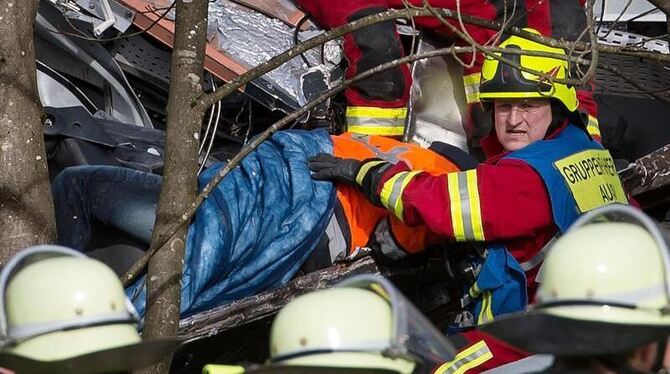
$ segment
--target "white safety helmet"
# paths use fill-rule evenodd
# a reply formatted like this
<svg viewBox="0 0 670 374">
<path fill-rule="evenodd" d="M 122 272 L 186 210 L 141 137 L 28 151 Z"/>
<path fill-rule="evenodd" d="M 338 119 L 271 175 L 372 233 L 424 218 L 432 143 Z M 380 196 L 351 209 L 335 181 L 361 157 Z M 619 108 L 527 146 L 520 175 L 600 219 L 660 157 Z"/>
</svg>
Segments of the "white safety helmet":
<svg viewBox="0 0 670 374">
<path fill-rule="evenodd" d="M 670 265 L 668 247 L 663 233 L 653 220 L 635 207 L 615 204 L 600 208 L 583 215 L 550 250 L 542 269 L 542 278 L 537 296 L 537 303 L 531 307 L 529 312 L 504 317 L 483 328 L 488 332 L 520 348 L 537 353 L 549 353 L 566 356 L 621 353 L 670 335 Z"/>
<path fill-rule="evenodd" d="M 427 373 L 436 366 L 454 358 L 455 350 L 441 333 L 387 280 L 381 277 L 369 275 L 361 275 L 341 282 L 333 288 L 314 292 L 297 298 L 286 305 L 277 315 L 272 325 L 270 341 L 270 364 L 245 372 L 254 374 L 271 373 L 295 374 L 300 373 L 361 373 L 370 374 Z M 207 373 L 217 373 L 216 365 L 206 367 Z"/>
<path fill-rule="evenodd" d="M 454 358 L 455 350 L 442 334 L 385 278 L 371 275 L 360 275 L 341 282 L 332 289 L 306 295 L 293 301 L 278 314 L 272 326 L 270 347 L 271 361 L 288 365 L 327 367 L 384 370 L 396 373 L 418 373 Z"/>
<path fill-rule="evenodd" d="M 18 373 L 102 373 L 128 371 L 146 366 L 166 356 L 178 346 L 178 342 L 172 339 L 142 342 L 137 330 L 138 318 L 133 306 L 126 297 L 121 282 L 112 270 L 103 264 L 71 249 L 50 245 L 28 248 L 15 256 L 5 265 L 0 276 L 0 366 L 14 370 Z"/>
</svg>

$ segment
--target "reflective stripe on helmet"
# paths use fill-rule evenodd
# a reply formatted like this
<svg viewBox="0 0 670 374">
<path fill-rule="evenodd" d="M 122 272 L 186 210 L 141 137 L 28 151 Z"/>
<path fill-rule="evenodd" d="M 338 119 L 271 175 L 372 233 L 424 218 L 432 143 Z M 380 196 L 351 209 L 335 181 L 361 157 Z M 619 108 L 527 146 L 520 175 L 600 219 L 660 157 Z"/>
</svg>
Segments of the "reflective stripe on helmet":
<svg viewBox="0 0 670 374">
<path fill-rule="evenodd" d="M 451 215 L 454 234 L 454 238 L 458 241 L 485 241 L 477 181 L 477 174 L 476 170 L 469 170 L 464 172 L 452 173 L 447 174 L 448 187 L 451 209 Z"/>
</svg>

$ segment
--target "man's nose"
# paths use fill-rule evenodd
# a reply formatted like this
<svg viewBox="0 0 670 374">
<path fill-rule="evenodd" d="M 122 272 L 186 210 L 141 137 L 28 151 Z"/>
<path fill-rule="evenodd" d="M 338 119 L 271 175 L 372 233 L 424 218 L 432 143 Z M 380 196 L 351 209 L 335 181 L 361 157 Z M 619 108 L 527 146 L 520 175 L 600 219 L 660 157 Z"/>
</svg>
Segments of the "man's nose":
<svg viewBox="0 0 670 374">
<path fill-rule="evenodd" d="M 524 117 L 524 114 L 522 110 L 516 105 L 512 105 L 508 118 L 508 123 L 511 125 L 515 126 L 521 123 Z"/>
</svg>

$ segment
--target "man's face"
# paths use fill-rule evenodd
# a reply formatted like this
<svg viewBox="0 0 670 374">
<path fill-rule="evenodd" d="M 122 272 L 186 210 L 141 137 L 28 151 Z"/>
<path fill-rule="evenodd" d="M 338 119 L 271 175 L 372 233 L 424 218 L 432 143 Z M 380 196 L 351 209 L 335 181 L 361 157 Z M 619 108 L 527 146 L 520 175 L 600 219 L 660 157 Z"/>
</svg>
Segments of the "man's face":
<svg viewBox="0 0 670 374">
<path fill-rule="evenodd" d="M 517 99 L 503 100 L 497 99 L 494 104 L 495 116 L 495 129 L 498 138 L 505 150 L 512 151 L 518 150 L 535 141 L 543 139 L 552 121 L 551 105 L 549 99 Z"/>
</svg>

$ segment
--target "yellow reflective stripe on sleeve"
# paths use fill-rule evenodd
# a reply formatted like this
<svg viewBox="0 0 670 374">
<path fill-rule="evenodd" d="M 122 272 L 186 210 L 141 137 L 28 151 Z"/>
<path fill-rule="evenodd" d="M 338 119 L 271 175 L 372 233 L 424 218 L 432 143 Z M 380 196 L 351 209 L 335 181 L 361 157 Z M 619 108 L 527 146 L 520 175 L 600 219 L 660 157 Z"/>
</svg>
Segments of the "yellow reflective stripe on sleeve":
<svg viewBox="0 0 670 374">
<path fill-rule="evenodd" d="M 460 173 L 447 173 L 448 185 L 448 191 L 450 199 L 450 207 L 453 230 L 456 241 L 465 241 L 461 208 L 461 202 L 458 187 L 458 177 Z"/>
<path fill-rule="evenodd" d="M 356 176 L 356 183 L 360 186 L 362 186 L 363 180 L 363 179 L 372 167 L 385 163 L 387 161 L 379 160 L 377 161 L 370 161 L 363 164 L 360 169 Z"/>
<path fill-rule="evenodd" d="M 402 194 L 404 190 L 409 183 L 420 171 L 414 171 L 408 172 L 406 171 L 398 173 L 385 182 L 380 193 L 380 199 L 382 204 L 397 217 L 402 221 L 403 219 L 403 213 L 404 207 L 402 201 Z"/>
<path fill-rule="evenodd" d="M 485 241 L 483 226 L 477 180 L 477 170 L 469 170 L 464 172 L 454 173 L 447 174 L 448 191 L 451 205 L 451 215 L 455 241 Z"/>
<path fill-rule="evenodd" d="M 478 317 L 477 325 L 485 324 L 493 321 L 494 319 L 492 311 L 492 291 L 483 291 L 482 296 L 482 305 L 481 310 Z"/>
<path fill-rule="evenodd" d="M 601 134 L 599 126 L 599 121 L 594 117 L 590 115 L 588 115 L 587 132 L 592 136 L 602 137 L 601 136 Z"/>
<path fill-rule="evenodd" d="M 474 240 L 484 241 L 484 235 L 483 224 L 481 214 L 480 199 L 478 191 L 477 177 L 476 170 L 471 170 L 464 172 L 466 173 L 467 183 L 468 199 L 470 207 L 470 222 L 471 222 Z"/>
<path fill-rule="evenodd" d="M 463 77 L 464 86 L 466 98 L 468 104 L 479 102 L 479 89 L 481 77 L 480 73 L 476 73 L 468 75 Z"/>
<path fill-rule="evenodd" d="M 463 374 L 468 370 L 476 367 L 493 358 L 493 354 L 492 353 L 484 341 L 483 340 L 474 344 L 456 355 L 454 359 L 439 366 L 433 373 L 436 374 Z"/>
<path fill-rule="evenodd" d="M 407 113 L 407 108 L 388 108 L 370 107 L 352 106 L 347 108 L 346 116 L 347 116 L 348 131 L 359 134 L 376 135 L 403 135 Z"/>
</svg>

